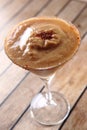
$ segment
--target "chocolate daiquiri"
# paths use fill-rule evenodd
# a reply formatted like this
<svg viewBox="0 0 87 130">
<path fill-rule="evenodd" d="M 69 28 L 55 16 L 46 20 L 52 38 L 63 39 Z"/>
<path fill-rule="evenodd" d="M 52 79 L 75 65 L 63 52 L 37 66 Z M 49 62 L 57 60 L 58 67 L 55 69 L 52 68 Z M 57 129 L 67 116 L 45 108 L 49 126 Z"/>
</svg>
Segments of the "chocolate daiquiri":
<svg viewBox="0 0 87 130">
<path fill-rule="evenodd" d="M 28 70 L 32 69 L 43 68 L 49 68 L 53 66 L 57 66 L 60 65 L 66 61 L 71 58 L 78 48 L 78 47 L 80 43 L 80 39 L 78 30 L 71 24 L 69 24 L 63 20 L 58 18 L 31 18 L 20 23 L 13 28 L 10 32 L 5 40 L 5 50 L 9 58 L 16 64 Z"/>
<path fill-rule="evenodd" d="M 50 18 L 45 17 L 41 18 L 31 18 L 20 23 L 13 28 L 10 32 L 5 40 L 5 49 L 6 53 L 8 56 L 13 62 L 21 67 L 26 69 L 40 76 L 41 79 L 43 80 L 48 92 L 43 91 L 37 94 L 33 99 L 31 103 L 30 110 L 32 114 L 31 114 L 35 120 L 41 124 L 50 126 L 52 125 L 56 125 L 61 123 L 65 120 L 68 115 L 70 110 L 70 106 L 62 94 L 59 93 L 54 91 L 51 92 L 49 88 L 49 82 L 52 77 L 58 68 L 62 67 L 62 65 L 66 63 L 69 59 L 71 59 L 78 49 L 80 42 L 80 36 L 78 31 L 76 27 L 70 23 L 68 23 L 65 21 L 59 18 Z M 37 89 L 37 85 L 35 89 Z"/>
</svg>

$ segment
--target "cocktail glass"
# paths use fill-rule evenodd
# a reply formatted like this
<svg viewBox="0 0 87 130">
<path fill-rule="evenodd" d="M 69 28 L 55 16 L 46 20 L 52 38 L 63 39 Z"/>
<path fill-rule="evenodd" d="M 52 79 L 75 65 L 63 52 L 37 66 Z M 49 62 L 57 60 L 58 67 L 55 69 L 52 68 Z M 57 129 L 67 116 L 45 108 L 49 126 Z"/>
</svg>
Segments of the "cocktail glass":
<svg viewBox="0 0 87 130">
<path fill-rule="evenodd" d="M 36 95 L 32 100 L 30 109 L 33 116 L 35 120 L 41 124 L 46 125 L 56 125 L 63 122 L 66 118 L 69 113 L 70 109 L 70 105 L 69 104 L 63 95 L 58 92 L 51 92 L 49 86 L 51 80 L 57 70 L 58 69 L 64 65 L 76 52 L 78 48 L 80 40 L 80 38 L 78 30 L 72 26 L 70 26 L 65 22 L 61 20 L 60 21 L 62 22 L 59 22 L 61 26 L 62 26 L 66 27 L 64 28 L 66 34 L 66 29 L 67 31 L 67 37 L 70 33 L 71 36 L 69 40 L 73 41 L 72 42 L 71 46 L 71 50 L 69 51 L 70 54 L 67 53 L 67 59 L 63 53 L 63 60 L 61 60 L 61 63 L 60 63 L 56 61 L 56 65 L 54 64 L 49 65 L 49 62 L 47 58 L 46 61 L 48 61 L 47 66 L 48 67 L 34 68 L 30 68 L 30 64 L 28 69 L 29 70 L 33 73 L 34 73 L 40 77 L 40 79 L 44 81 L 45 85 L 46 89 L 47 87 L 47 92 L 42 92 Z M 22 44 L 20 40 L 18 41 L 20 42 L 16 42 L 16 46 L 15 47 L 12 43 L 12 47 L 10 42 L 9 44 L 9 40 L 11 43 L 11 39 L 6 41 L 6 51 L 9 57 L 9 59 L 10 57 L 15 64 L 17 62 L 17 66 L 18 65 L 26 69 L 27 69 L 26 66 L 19 64 L 22 63 L 22 60 L 25 60 L 20 58 L 26 55 L 22 52 L 21 48 L 21 44 L 25 45 L 23 43 L 26 39 L 26 37 L 24 37 L 26 33 L 25 33 L 23 37 L 23 41 Z M 44 37 L 41 38 L 47 37 L 45 38 L 46 40 L 49 36 L 47 33 L 47 36 L 43 34 Z M 66 46 L 62 46 L 64 47 L 63 48 L 65 47 L 66 53 L 69 49 L 68 47 L 68 50 Z M 17 56 L 15 54 L 16 54 L 16 49 L 17 49 L 20 48 L 19 51 L 20 52 L 17 52 Z M 72 34 L 73 30 L 76 32 L 75 35 L 72 36 Z M 73 43 L 77 45 L 74 47 L 73 48 L 75 50 L 72 50 Z M 64 23 L 67 24 L 68 28 L 65 26 L 64 25 Z M 67 41 L 68 39 L 68 37 L 65 38 L 67 39 L 63 39 Z M 17 60 L 18 61 L 14 60 L 17 57 Z M 72 31 L 67 30 L 68 29 L 72 30 Z M 27 51 L 29 51 L 28 49 L 30 48 L 27 48 Z M 24 61 L 23 61 L 23 64 L 25 64 Z M 28 32 L 29 34 L 30 36 L 30 32 Z M 75 40 L 74 38 L 73 36 L 75 36 Z M 36 61 L 32 62 L 35 63 L 35 62 Z M 72 52 L 71 54 L 70 51 Z M 19 55 L 19 60 L 18 57 Z M 26 46 L 28 47 L 28 45 Z M 21 54 L 23 53 L 23 55 Z M 65 62 L 64 60 L 65 58 Z M 41 66 L 43 66 L 42 64 Z M 70 41 L 69 42 L 70 44 Z M 75 43 L 76 42 L 78 43 Z M 10 50 L 11 49 L 13 50 Z M 39 53 L 38 54 L 39 56 Z"/>
<path fill-rule="evenodd" d="M 49 86 L 51 81 L 54 76 L 56 71 L 58 71 L 56 70 L 62 66 L 56 65 L 58 66 L 52 66 L 47 68 L 43 68 L 31 69 L 29 70 L 39 76 L 41 80 L 43 80 L 44 83 L 47 91 L 39 93 L 35 96 L 31 102 L 31 105 L 30 110 L 33 117 L 38 123 L 45 125 L 56 125 L 61 123 L 65 120 L 68 115 L 70 110 L 70 106 L 68 102 L 62 94 L 58 92 L 52 91 L 50 91 L 50 87 Z"/>
</svg>

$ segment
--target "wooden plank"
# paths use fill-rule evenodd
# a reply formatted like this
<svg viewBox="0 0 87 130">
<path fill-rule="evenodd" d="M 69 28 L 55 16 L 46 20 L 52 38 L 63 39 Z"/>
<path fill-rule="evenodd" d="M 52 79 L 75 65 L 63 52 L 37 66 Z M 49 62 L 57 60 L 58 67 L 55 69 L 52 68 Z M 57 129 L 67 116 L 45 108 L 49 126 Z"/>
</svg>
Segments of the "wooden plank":
<svg viewBox="0 0 87 130">
<path fill-rule="evenodd" d="M 1 10 L 0 13 L 0 22 L 1 20 L 0 25 L 0 29 L 1 27 L 2 26 L 15 14 L 27 3 L 28 5 L 29 0 L 23 0 L 19 1 L 21 0 L 17 1 L 19 0 L 15 0 L 10 4 L 8 5 L 10 6 L 6 6 L 5 9 Z M 20 3 L 21 1 L 21 5 L 20 7 Z M 4 20 L 3 21 L 3 19 L 4 19 Z"/>
<path fill-rule="evenodd" d="M 3 9 L 4 5 L 5 7 L 10 1 L 11 3 L 11 0 L 7 0 L 3 1 L 5 0 L 0 0 L 0 10 Z"/>
<path fill-rule="evenodd" d="M 71 1 L 68 5 L 58 16 L 59 17 L 64 19 L 68 21 L 72 21 L 82 9 L 85 5 L 85 3 L 81 3 L 76 1 Z"/>
<path fill-rule="evenodd" d="M 1 51 L 0 56 L 0 77 L 1 75 L 6 68 L 11 64 L 11 62 L 7 57 L 4 52 L 4 51 L 5 50 Z"/>
<path fill-rule="evenodd" d="M 70 60 L 70 61 L 66 63 L 62 69 L 58 70 L 53 81 L 51 85 L 51 90 L 58 91 L 60 91 L 63 95 L 64 93 L 64 95 L 70 103 L 71 107 L 72 109 L 72 107 L 80 95 L 81 93 L 84 89 L 87 83 L 87 74 L 86 76 L 87 70 L 87 58 L 86 60 L 87 54 L 87 34 L 84 39 L 85 40 L 83 40 L 78 52 L 77 53 L 74 57 L 74 58 Z M 18 122 L 14 128 L 14 130 L 21 130 L 25 129 L 26 130 L 30 129 L 39 130 L 44 130 L 44 127 L 38 124 L 31 118 L 29 111 L 27 111 L 23 116 L 19 122 Z M 58 127 L 45 127 L 48 130 L 58 129 L 61 126 L 56 126 Z M 85 54 L 85 58 L 84 56 Z"/>
<path fill-rule="evenodd" d="M 75 24 L 78 28 L 81 34 L 81 37 L 86 31 L 87 33 L 87 5 L 85 9 L 86 10 L 84 10 L 75 22 L 74 21 Z"/>
<path fill-rule="evenodd" d="M 86 101 L 87 97 L 87 88 L 83 96 L 80 100 L 79 102 L 72 113 L 71 112 L 71 116 L 68 118 L 67 122 L 66 122 L 61 130 L 74 130 L 72 129 L 77 130 L 87 130 L 87 99 Z"/>
<path fill-rule="evenodd" d="M 1 4 L 0 4 L 0 11 L 1 12 L 3 10 L 13 2 L 13 0 L 6 0 L 8 1 L 3 1 L 2 3 L 4 4 Z M 0 2 L 1 3 L 1 2 L 2 1 L 0 0 Z"/>
<path fill-rule="evenodd" d="M 8 100 L 5 100 L 7 101 L 3 104 L 4 105 L 0 107 L 0 130 L 9 130 L 19 117 L 29 104 L 33 96 L 39 91 L 43 84 L 39 78 L 32 74 L 29 74 L 26 78 L 26 80 L 25 78 L 22 84 L 20 84 L 20 85 L 14 92 Z"/>
<path fill-rule="evenodd" d="M 0 77 L 0 105 L 7 96 L 15 87 L 22 79 L 26 74 L 27 71 L 26 71 L 23 69 L 13 64 L 5 73 L 5 74 Z"/>
<path fill-rule="evenodd" d="M 55 16 L 56 13 L 60 11 L 63 6 L 69 1 L 67 0 L 62 0 L 64 1 L 58 0 L 52 0 L 52 2 L 50 2 L 50 4 L 46 7 L 48 8 L 44 8 L 46 9 L 42 11 L 39 15 L 40 16 Z"/>
</svg>

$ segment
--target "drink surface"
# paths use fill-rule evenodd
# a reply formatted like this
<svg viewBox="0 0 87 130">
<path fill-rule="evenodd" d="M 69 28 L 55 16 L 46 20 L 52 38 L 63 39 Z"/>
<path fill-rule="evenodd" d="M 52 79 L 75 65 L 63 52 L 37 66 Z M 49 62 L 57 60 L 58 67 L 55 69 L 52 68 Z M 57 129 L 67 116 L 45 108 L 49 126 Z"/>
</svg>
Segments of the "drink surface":
<svg viewBox="0 0 87 130">
<path fill-rule="evenodd" d="M 9 33 L 6 39 L 5 40 L 5 49 L 6 53 L 11 60 L 16 64 L 28 70 L 33 69 L 37 69 L 42 68 L 42 69 L 46 68 L 50 68 L 56 66 L 58 66 L 62 64 L 68 60 L 74 55 L 78 48 L 80 43 L 80 38 L 79 33 L 75 26 L 71 24 L 70 24 L 63 20 L 58 18 L 31 18 L 20 23 L 13 28 Z"/>
</svg>

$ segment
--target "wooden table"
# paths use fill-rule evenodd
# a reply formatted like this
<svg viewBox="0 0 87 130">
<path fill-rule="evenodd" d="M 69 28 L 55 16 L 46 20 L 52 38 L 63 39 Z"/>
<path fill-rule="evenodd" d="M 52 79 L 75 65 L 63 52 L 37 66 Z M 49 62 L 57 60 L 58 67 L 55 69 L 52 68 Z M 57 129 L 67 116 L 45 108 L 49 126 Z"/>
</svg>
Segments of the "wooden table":
<svg viewBox="0 0 87 130">
<path fill-rule="evenodd" d="M 86 88 L 87 82 L 87 0 L 0 0 L 0 130 L 13 130 L 11 129 L 18 130 L 45 130 L 43 129 L 50 130 L 87 130 L 87 86 Z M 42 81 L 37 77 L 31 73 L 15 65 L 9 60 L 5 54 L 3 49 L 4 39 L 7 34 L 12 27 L 19 22 L 23 20 L 34 16 L 54 16 L 62 18 L 66 19 L 65 20 L 73 22 L 78 28 L 81 34 L 82 39 L 81 41 L 81 45 L 78 52 L 75 57 L 71 60 L 65 65 L 64 65 L 62 69 L 58 70 L 54 78 L 51 86 L 51 90 L 59 91 L 64 94 L 64 95 L 69 101 L 71 106 L 71 110 L 69 115 L 67 119 L 61 124 L 57 126 L 49 127 L 44 127 L 36 123 L 31 117 L 29 111 L 30 103 L 34 95 L 39 92 L 44 90 Z"/>
</svg>

